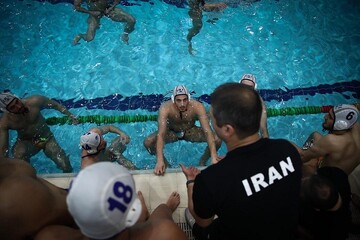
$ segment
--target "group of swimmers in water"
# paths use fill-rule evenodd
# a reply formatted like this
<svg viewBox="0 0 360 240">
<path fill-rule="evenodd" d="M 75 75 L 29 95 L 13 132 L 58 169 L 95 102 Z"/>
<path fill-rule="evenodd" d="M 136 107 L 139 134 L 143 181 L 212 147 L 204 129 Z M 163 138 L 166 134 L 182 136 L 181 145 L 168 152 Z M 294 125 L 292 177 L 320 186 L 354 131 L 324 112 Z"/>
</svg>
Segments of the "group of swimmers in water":
<svg viewBox="0 0 360 240">
<path fill-rule="evenodd" d="M 78 119 L 66 107 L 54 100 L 44 96 L 36 95 L 22 99 L 10 93 L 0 93 L 0 110 L 4 112 L 0 121 L 1 125 L 0 150 L 3 158 L 9 155 L 9 130 L 16 130 L 18 134 L 16 142 L 12 148 L 12 156 L 18 159 L 23 159 L 30 162 L 30 158 L 42 150 L 64 173 L 73 171 L 69 157 L 59 145 L 40 111 L 46 108 L 54 109 L 68 116 L 72 124 L 78 124 Z M 205 166 L 210 157 L 213 164 L 222 159 L 216 154 L 222 143 L 210 127 L 208 115 L 203 104 L 192 98 L 190 93 L 184 85 L 179 85 L 174 88 L 171 98 L 160 106 L 158 117 L 158 130 L 145 138 L 144 143 L 145 148 L 150 154 L 155 155 L 157 159 L 154 174 L 163 175 L 167 167 L 171 167 L 164 156 L 164 145 L 182 140 L 193 142 L 206 142 L 208 144 L 197 165 Z M 91 129 L 80 137 L 80 143 L 83 148 L 81 157 L 82 161 L 81 165 L 91 162 L 108 160 L 116 161 L 131 170 L 139 169 L 132 162 L 123 155 L 127 145 L 130 141 L 130 136 L 114 125 L 106 125 Z M 263 111 L 262 112 L 260 132 L 263 138 L 269 137 L 267 126 L 266 107 L 262 100 Z M 246 74 L 241 78 L 240 83 L 256 88 L 256 77 L 251 74 Z M 109 146 L 103 136 L 109 132 L 117 134 Z M 200 126 L 196 126 L 196 121 L 200 121 Z"/>
<path fill-rule="evenodd" d="M 302 175 L 302 188 L 301 196 L 312 208 L 304 211 L 300 222 L 305 229 L 324 236 L 327 230 L 328 224 L 332 224 L 332 229 L 343 236 L 347 235 L 349 220 L 351 223 L 348 207 L 352 198 L 350 188 L 347 177 L 355 172 L 360 162 L 360 127 L 358 122 L 359 110 L 352 104 L 341 104 L 333 107 L 324 117 L 323 128 L 329 134 L 323 135 L 314 131 L 303 146 L 287 143 L 285 148 L 291 151 L 291 158 L 281 159 L 279 163 L 282 171 L 278 171 L 272 166 L 268 170 L 269 177 L 262 180 L 255 176 L 242 181 L 248 196 L 255 195 L 253 190 L 265 192 L 266 186 L 276 187 L 274 181 L 282 179 L 290 174 Z M 81 228 L 81 232 L 58 226 L 44 229 L 38 239 L 51 239 L 48 234 L 60 233 L 81 234 L 95 238 L 100 234 L 102 238 L 126 229 L 123 233 L 130 234 L 132 225 L 144 214 L 143 221 L 151 218 L 148 213 L 141 211 L 139 205 L 146 208 L 139 192 L 138 198 L 134 197 L 131 175 L 122 167 L 117 170 L 114 166 L 123 165 L 130 169 L 137 169 L 129 160 L 120 157 L 131 137 L 114 126 L 100 126 L 91 129 L 80 137 L 81 153 L 81 172 L 72 185 L 75 189 L 67 196 L 62 192 L 58 197 L 62 199 L 67 198 L 67 207 L 64 201 L 57 202 L 61 208 L 67 208 L 73 215 L 77 226 Z M 16 172 L 26 168 L 26 175 L 32 171 L 15 159 L 21 159 L 29 161 L 30 157 L 42 150 L 50 158 L 65 172 L 71 172 L 72 168 L 68 158 L 56 141 L 40 111 L 45 108 L 54 109 L 68 116 L 73 124 L 78 124 L 77 117 L 56 101 L 39 95 L 21 99 L 12 93 L 0 93 L 0 109 L 3 113 L 0 119 L 0 134 L 1 164 L 0 175 L 5 179 L 11 178 L 13 182 L 25 181 L 22 177 L 16 178 Z M 154 171 L 155 175 L 163 175 L 168 165 L 163 153 L 165 144 L 176 141 L 207 142 L 208 146 L 198 164 L 203 164 L 211 157 L 211 166 L 224 166 L 224 159 L 229 163 L 231 156 L 222 157 L 217 155 L 217 150 L 223 140 L 230 151 L 240 134 L 232 129 L 232 124 L 220 121 L 223 117 L 233 118 L 233 115 L 221 115 L 222 108 L 232 112 L 231 105 L 219 106 L 212 102 L 211 115 L 215 132 L 210 126 L 208 116 L 203 105 L 193 98 L 184 85 L 179 85 L 174 88 L 171 99 L 161 105 L 158 117 L 158 131 L 145 138 L 144 145 L 150 153 L 156 155 L 157 161 Z M 88 209 L 105 201 L 99 196 L 105 196 L 112 209 L 117 209 L 124 212 L 119 222 L 128 222 L 128 225 L 118 225 L 107 232 L 101 225 L 107 221 L 89 215 L 97 212 L 80 210 L 84 206 Z M 180 166 L 186 176 L 189 196 L 204 184 L 196 176 L 203 172 L 193 167 L 188 167 Z M 245 74 L 238 85 L 231 85 L 228 91 L 235 87 L 245 93 L 255 95 L 256 79 L 252 74 Z M 172 193 L 167 203 L 160 207 L 162 220 L 169 219 L 179 203 L 179 193 Z M 256 136 L 256 141 L 269 138 L 267 130 L 263 132 L 260 126 L 266 112 L 263 101 L 258 97 L 258 126 L 252 136 Z M 103 183 L 110 181 L 112 188 L 92 188 L 94 192 L 88 190 L 83 183 L 90 184 L 89 179 L 96 179 L 93 175 L 106 176 Z M 13 160 L 9 159 L 9 130 L 16 130 L 18 134 L 17 139 L 12 149 Z M 192 214 L 198 224 L 202 221 L 194 211 L 192 203 L 193 199 L 189 197 L 189 209 L 186 215 L 189 222 Z M 110 132 L 118 134 L 107 149 L 103 135 Z M 34 192 L 39 183 L 33 172 L 21 187 L 34 182 Z M 185 239 L 183 234 L 170 220 L 169 225 L 179 239 Z M 0 193 L 0 198 L 12 204 L 16 204 L 5 192 L 12 188 L 4 187 L 4 194 Z M 76 226 L 65 212 L 61 218 L 67 226 Z M 319 221 L 314 230 L 309 222 L 315 216 Z M 25 219 L 37 215 L 16 211 Z M 108 166 L 107 162 L 116 160 L 121 164 Z M 29 199 L 26 204 L 39 204 L 39 198 L 34 202 Z M 315 195 L 326 191 L 332 189 L 329 195 Z M 46 185 L 53 192 L 61 193 L 50 185 Z M 90 199 L 94 200 L 86 207 L 83 203 Z M 324 224 L 325 219 L 331 219 L 335 221 Z M 257 152 L 255 151 L 249 158 L 256 158 Z M 90 219 L 102 221 L 93 224 Z M 239 111 L 244 111 L 247 107 L 243 105 Z M 199 119 L 201 126 L 194 125 Z M 317 213 L 314 209 L 320 209 L 321 215 Z M 110 176 L 119 176 L 118 181 Z M 218 101 L 223 97 L 215 95 Z M 202 195 L 196 195 L 197 202 Z M 42 205 L 51 208 L 47 202 Z M 248 101 L 244 95 L 240 97 L 244 100 Z M 299 166 L 304 170 L 299 174 Z M 117 218 L 110 214 L 107 218 Z M 267 160 L 274 159 L 270 154 Z M 128 206 L 119 205 L 125 202 Z M 272 149 L 264 148 L 265 152 Z M 6 212 L 9 216 L 14 213 Z M 279 141 L 272 141 L 275 145 Z M 143 231 L 147 229 L 145 223 Z M 300 158 L 304 164 L 299 163 Z M 197 187 L 193 189 L 194 182 Z M 296 159 L 297 165 L 293 165 Z M 104 191 L 104 195 L 98 193 Z M 147 231 L 155 230 L 151 228 Z"/>
<path fill-rule="evenodd" d="M 121 37 L 122 41 L 127 44 L 129 43 L 129 34 L 134 31 L 136 22 L 135 17 L 119 8 L 115 7 L 120 3 L 120 0 L 115 0 L 109 5 L 108 0 L 74 0 L 74 7 L 76 11 L 88 14 L 88 20 L 87 18 L 88 28 L 86 34 L 80 33 L 75 36 L 73 40 L 74 45 L 78 44 L 81 39 L 88 42 L 92 41 L 95 37 L 96 31 L 100 26 L 100 19 L 105 16 L 116 22 L 126 23 Z M 199 33 L 203 25 L 202 20 L 203 15 L 202 12 L 222 11 L 228 6 L 224 3 L 213 3 L 211 4 L 207 3 L 203 0 L 189 0 L 189 11 L 188 13 L 192 21 L 192 26 L 187 34 L 188 48 L 190 54 L 193 54 L 192 39 L 195 36 Z M 82 2 L 86 2 L 87 8 L 82 7 Z"/>
</svg>

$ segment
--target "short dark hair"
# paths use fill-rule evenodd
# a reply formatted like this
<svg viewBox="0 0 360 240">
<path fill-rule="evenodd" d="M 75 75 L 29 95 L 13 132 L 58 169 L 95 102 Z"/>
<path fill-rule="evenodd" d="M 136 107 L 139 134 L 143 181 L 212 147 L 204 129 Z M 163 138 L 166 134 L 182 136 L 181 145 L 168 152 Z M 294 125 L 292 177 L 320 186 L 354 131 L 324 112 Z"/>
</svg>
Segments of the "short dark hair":
<svg viewBox="0 0 360 240">
<path fill-rule="evenodd" d="M 337 189 L 331 180 L 326 177 L 315 174 L 310 177 L 303 180 L 302 185 L 301 193 L 302 199 L 305 203 L 314 208 L 325 211 L 329 210 L 335 206 L 338 201 L 339 193 Z"/>
<path fill-rule="evenodd" d="M 212 113 L 217 125 L 221 127 L 227 124 L 232 126 L 240 137 L 247 137 L 259 131 L 262 108 L 261 100 L 259 94 L 251 87 L 244 84 L 236 83 L 226 83 L 217 87 L 211 95 L 211 101 Z"/>
</svg>

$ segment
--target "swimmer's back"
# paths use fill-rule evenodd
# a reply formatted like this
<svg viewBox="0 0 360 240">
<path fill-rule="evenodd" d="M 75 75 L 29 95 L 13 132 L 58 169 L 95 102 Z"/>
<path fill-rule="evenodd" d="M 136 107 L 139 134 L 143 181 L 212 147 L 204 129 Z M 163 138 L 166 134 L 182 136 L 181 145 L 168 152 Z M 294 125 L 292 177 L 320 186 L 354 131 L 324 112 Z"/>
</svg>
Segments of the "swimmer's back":
<svg viewBox="0 0 360 240">
<path fill-rule="evenodd" d="M 66 192 L 61 190 L 42 179 L 37 177 L 35 171 L 31 165 L 24 161 L 20 160 L 5 160 L 0 162 L 0 236 L 4 239 L 25 239 L 33 236 L 42 228 L 50 224 L 73 224 L 72 220 L 69 216 L 66 206 Z"/>
<path fill-rule="evenodd" d="M 329 140 L 332 146 L 329 148 L 331 152 L 325 157 L 322 166 L 332 166 L 339 167 L 349 175 L 360 163 L 360 126 L 357 122 L 350 131 L 345 133 L 341 135 L 334 135 L 330 134 L 326 136 L 330 138 Z"/>
</svg>

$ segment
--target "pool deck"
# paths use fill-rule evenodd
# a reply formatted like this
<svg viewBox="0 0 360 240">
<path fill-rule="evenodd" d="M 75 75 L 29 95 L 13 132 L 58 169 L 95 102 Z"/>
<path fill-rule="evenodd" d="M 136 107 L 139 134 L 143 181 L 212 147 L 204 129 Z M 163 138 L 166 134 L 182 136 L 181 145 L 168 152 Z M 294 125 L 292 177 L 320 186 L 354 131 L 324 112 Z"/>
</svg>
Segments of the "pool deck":
<svg viewBox="0 0 360 240">
<path fill-rule="evenodd" d="M 187 198 L 186 179 L 180 168 L 178 169 L 167 169 L 165 176 L 158 176 L 154 175 L 152 170 L 139 170 L 131 171 L 135 181 L 137 191 L 141 191 L 142 192 L 147 206 L 150 213 L 161 203 L 165 203 L 172 192 L 177 191 L 180 195 L 180 204 L 177 209 L 173 214 L 173 219 L 185 232 L 189 238 L 189 240 L 193 239 L 192 234 L 186 223 L 184 215 L 185 208 L 186 208 L 188 203 Z M 44 174 L 39 176 L 44 178 L 48 181 L 57 186 L 63 188 L 68 188 L 71 181 L 74 178 L 75 174 Z"/>
<path fill-rule="evenodd" d="M 180 195 L 180 204 L 176 211 L 174 212 L 173 217 L 175 222 L 184 222 L 184 211 L 187 206 L 187 200 L 186 179 L 184 175 L 180 169 L 168 169 L 164 176 L 157 176 L 153 174 L 152 170 L 139 170 L 131 171 L 135 181 L 137 191 L 141 191 L 145 199 L 146 204 L 150 213 L 160 204 L 166 202 L 169 196 L 173 191 L 177 191 Z M 38 175 L 44 178 L 48 181 L 57 186 L 64 188 L 68 188 L 71 181 L 76 174 L 50 174 L 48 175 Z"/>
<path fill-rule="evenodd" d="M 173 216 L 174 221 L 183 229 L 188 236 L 190 240 L 194 239 L 191 233 L 191 231 L 186 224 L 184 215 L 184 211 L 187 206 L 187 198 L 186 179 L 180 168 L 178 169 L 167 169 L 165 176 L 158 176 L 154 175 L 152 170 L 141 170 L 131 171 L 135 181 L 137 191 L 142 191 L 147 206 L 150 213 L 161 203 L 165 203 L 172 192 L 177 191 L 181 196 L 180 204 L 174 213 Z M 71 181 L 76 174 L 49 174 L 47 175 L 39 175 L 55 185 L 64 188 L 68 188 Z M 360 164 L 349 177 L 352 192 L 356 193 L 360 196 Z M 360 225 L 360 209 L 357 209 L 352 205 L 353 222 Z M 360 235 L 350 235 L 349 240 L 360 240 Z"/>
</svg>

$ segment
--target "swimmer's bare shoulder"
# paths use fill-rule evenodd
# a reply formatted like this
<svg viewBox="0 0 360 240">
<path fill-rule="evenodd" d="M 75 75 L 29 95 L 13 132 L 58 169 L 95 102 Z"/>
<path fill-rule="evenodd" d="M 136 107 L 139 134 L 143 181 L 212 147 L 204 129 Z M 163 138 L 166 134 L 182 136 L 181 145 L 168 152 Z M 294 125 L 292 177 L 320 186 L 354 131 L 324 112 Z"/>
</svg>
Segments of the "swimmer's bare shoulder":
<svg viewBox="0 0 360 240">
<path fill-rule="evenodd" d="M 190 104 L 190 108 L 194 109 L 194 112 L 199 116 L 206 114 L 205 106 L 200 102 L 196 100 L 191 100 L 189 104 Z"/>
<path fill-rule="evenodd" d="M 21 100 L 27 104 L 25 105 L 37 107 L 45 106 L 48 102 L 50 99 L 44 96 L 40 95 L 34 95 L 27 98 Z"/>
<path fill-rule="evenodd" d="M 2 161 L 0 161 L 0 181 L 7 177 L 14 176 L 28 176 L 36 178 L 36 172 L 34 168 L 28 163 L 23 160 L 13 159 L 6 159 Z"/>
<path fill-rule="evenodd" d="M 174 108 L 173 104 L 174 105 L 172 101 L 167 101 L 163 103 L 162 103 L 159 110 L 159 115 L 163 116 L 164 117 L 168 116 L 171 112 L 173 112 L 175 108 Z"/>
<path fill-rule="evenodd" d="M 8 129 L 8 115 L 4 113 L 1 117 L 0 115 L 0 131 L 7 131 Z"/>
</svg>

